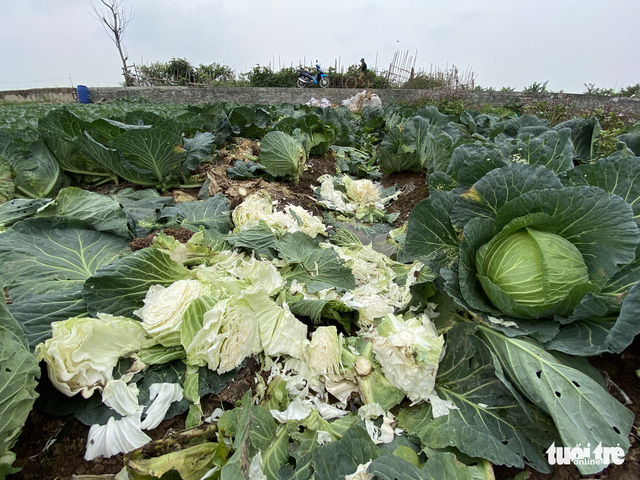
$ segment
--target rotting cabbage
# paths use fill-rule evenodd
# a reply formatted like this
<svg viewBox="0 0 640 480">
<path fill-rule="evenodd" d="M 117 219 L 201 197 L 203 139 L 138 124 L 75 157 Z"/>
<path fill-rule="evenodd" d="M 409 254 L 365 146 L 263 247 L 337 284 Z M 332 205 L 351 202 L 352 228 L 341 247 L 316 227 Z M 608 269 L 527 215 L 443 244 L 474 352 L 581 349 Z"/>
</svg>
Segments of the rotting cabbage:
<svg viewBox="0 0 640 480">
<path fill-rule="evenodd" d="M 382 371 L 391 384 L 406 393 L 407 397 L 415 403 L 428 400 L 433 390 L 439 363 L 444 353 L 444 337 L 439 335 L 433 323 L 426 314 L 406 319 L 398 315 L 388 314 L 382 319 L 376 333 L 371 338 L 375 357 L 382 367 Z"/>
<path fill-rule="evenodd" d="M 221 374 L 232 370 L 241 364 L 244 359 L 260 350 L 260 338 L 258 332 L 258 325 L 254 312 L 247 301 L 241 297 L 231 296 L 218 302 L 199 319 L 198 313 L 185 315 L 185 323 L 189 323 L 188 327 L 195 333 L 192 337 L 182 337 L 189 364 L 204 366 Z"/>
<path fill-rule="evenodd" d="M 181 341 L 187 354 L 188 364 L 204 366 L 221 374 L 228 372 L 239 366 L 244 359 L 254 354 L 262 352 L 270 356 L 285 355 L 304 360 L 309 343 L 307 339 L 307 327 L 292 314 L 286 304 L 279 305 L 269 298 L 268 293 L 257 285 L 245 289 L 242 293 L 219 300 L 209 296 L 204 296 L 194 301 L 185 313 L 181 333 Z"/>
<path fill-rule="evenodd" d="M 261 190 L 246 197 L 243 202 L 232 211 L 232 220 L 234 224 L 234 232 L 239 232 L 255 228 L 262 221 L 266 223 L 272 231 L 279 233 L 287 232 L 292 233 L 300 231 L 314 238 L 318 235 L 325 235 L 326 227 L 320 218 L 316 217 L 301 206 L 289 205 L 282 211 L 274 211 L 272 199 L 267 191 Z"/>
<path fill-rule="evenodd" d="M 423 278 L 431 278 L 431 274 L 421 262 L 416 261 L 409 264 L 402 264 L 377 251 L 370 245 L 365 245 L 353 238 L 350 243 L 342 241 L 340 246 L 327 243 L 326 247 L 332 247 L 351 269 L 356 281 L 356 287 L 343 294 L 339 299 L 350 307 L 358 309 L 359 313 L 359 324 L 364 326 L 372 323 L 374 319 L 382 317 L 405 307 L 411 300 L 411 287 Z"/>
<path fill-rule="evenodd" d="M 270 296 L 276 294 L 284 287 L 285 281 L 274 264 L 267 260 L 259 260 L 254 257 L 228 250 L 219 253 L 210 259 L 207 265 L 201 265 L 193 270 L 197 279 L 206 284 L 210 287 L 210 294 L 220 298 L 232 295 L 239 295 L 250 286 L 257 286 L 263 288 Z"/>
<path fill-rule="evenodd" d="M 143 307 L 133 312 L 137 316 L 142 319 L 142 327 L 161 344 L 168 347 L 180 345 L 180 324 L 184 313 L 192 301 L 209 292 L 209 287 L 204 283 L 197 280 L 186 279 L 175 282 L 167 287 L 160 285 L 154 285 L 149 288 L 145 297 Z"/>
<path fill-rule="evenodd" d="M 338 375 L 342 369 L 341 362 L 342 342 L 335 326 L 320 326 L 313 333 L 309 349 L 308 357 L 307 361 L 310 369 L 314 374 L 321 375 Z"/>
<path fill-rule="evenodd" d="M 286 303 L 279 305 L 269 298 L 264 290 L 256 289 L 244 293 L 243 297 L 250 305 L 258 325 L 261 347 L 266 355 L 275 356 L 287 355 L 300 360 L 306 358 L 309 342 L 307 338 L 307 326 L 295 317 Z"/>
<path fill-rule="evenodd" d="M 232 212 L 232 220 L 235 227 L 233 231 L 241 231 L 256 227 L 259 221 L 273 214 L 273 205 L 270 194 L 264 190 L 259 191 L 246 197 Z"/>
<path fill-rule="evenodd" d="M 98 318 L 82 317 L 52 323 L 52 337 L 35 347 L 38 360 L 46 362 L 49 379 L 54 386 L 67 396 L 73 396 L 79 393 L 85 398 L 91 397 L 95 390 L 102 390 L 113 377 L 112 372 L 120 358 L 129 356 L 141 349 L 154 343 L 148 336 L 139 322 L 132 319 L 104 314 L 98 314 Z"/>
<path fill-rule="evenodd" d="M 387 215 L 385 211 L 386 205 L 401 193 L 392 189 L 383 190 L 381 186 L 368 179 L 354 179 L 347 175 L 332 176 L 328 175 L 323 175 L 318 178 L 321 185 L 314 190 L 318 203 L 331 210 L 336 211 L 348 218 L 353 218 L 367 222 L 392 222 L 397 218 L 397 214 Z"/>
<path fill-rule="evenodd" d="M 405 397 L 405 393 L 392 384 L 383 372 L 374 354 L 374 347 L 372 342 L 363 340 L 364 335 L 360 337 L 345 337 L 341 356 L 343 371 L 340 375 L 328 375 L 325 379 L 325 389 L 345 403 L 347 403 L 350 396 L 355 393 L 359 396 L 362 405 L 375 404 L 386 410 L 390 409 L 402 401 Z"/>
</svg>

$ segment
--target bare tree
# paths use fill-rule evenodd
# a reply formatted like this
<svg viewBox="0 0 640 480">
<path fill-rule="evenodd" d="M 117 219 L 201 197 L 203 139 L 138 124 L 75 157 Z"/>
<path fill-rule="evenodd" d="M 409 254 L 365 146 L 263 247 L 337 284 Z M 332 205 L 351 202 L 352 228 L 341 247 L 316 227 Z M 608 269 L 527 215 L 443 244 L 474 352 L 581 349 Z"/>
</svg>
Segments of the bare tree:
<svg viewBox="0 0 640 480">
<path fill-rule="evenodd" d="M 122 43 L 125 31 L 134 15 L 131 9 L 124 8 L 119 0 L 99 0 L 107 10 L 99 10 L 96 6 L 92 4 L 93 13 L 89 12 L 93 17 L 100 21 L 103 27 L 117 48 L 123 65 L 123 73 L 125 80 L 125 86 L 129 86 L 133 85 L 133 78 L 129 70 L 129 66 L 127 65 L 128 55 Z"/>
</svg>

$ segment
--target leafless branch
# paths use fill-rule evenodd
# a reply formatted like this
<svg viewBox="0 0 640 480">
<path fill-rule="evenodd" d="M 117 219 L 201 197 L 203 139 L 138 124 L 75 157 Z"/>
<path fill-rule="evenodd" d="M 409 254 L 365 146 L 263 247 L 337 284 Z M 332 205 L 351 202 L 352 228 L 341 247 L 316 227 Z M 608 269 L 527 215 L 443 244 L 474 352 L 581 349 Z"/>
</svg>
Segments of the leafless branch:
<svg viewBox="0 0 640 480">
<path fill-rule="evenodd" d="M 89 12 L 91 16 L 98 20 L 102 25 L 105 31 L 117 47 L 123 66 L 123 72 L 125 79 L 125 85 L 131 85 L 131 77 L 127 63 L 128 56 L 123 44 L 123 40 L 126 29 L 134 16 L 132 9 L 123 7 L 120 0 L 99 0 L 104 8 L 100 10 L 92 3 L 92 12 Z"/>
</svg>

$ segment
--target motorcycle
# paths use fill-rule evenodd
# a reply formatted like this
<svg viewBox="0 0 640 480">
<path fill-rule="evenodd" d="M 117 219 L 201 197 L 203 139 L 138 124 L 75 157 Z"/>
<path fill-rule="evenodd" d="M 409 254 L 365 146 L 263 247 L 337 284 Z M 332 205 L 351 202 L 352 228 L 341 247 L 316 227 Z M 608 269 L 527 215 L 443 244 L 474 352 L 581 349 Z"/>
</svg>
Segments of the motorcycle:
<svg viewBox="0 0 640 480">
<path fill-rule="evenodd" d="M 323 88 L 327 88 L 330 83 L 329 77 L 323 72 L 319 64 L 316 64 L 317 71 L 315 75 L 312 75 L 307 68 L 299 71 L 297 76 L 296 83 L 299 88 L 303 88 L 307 86 L 318 85 Z"/>
</svg>

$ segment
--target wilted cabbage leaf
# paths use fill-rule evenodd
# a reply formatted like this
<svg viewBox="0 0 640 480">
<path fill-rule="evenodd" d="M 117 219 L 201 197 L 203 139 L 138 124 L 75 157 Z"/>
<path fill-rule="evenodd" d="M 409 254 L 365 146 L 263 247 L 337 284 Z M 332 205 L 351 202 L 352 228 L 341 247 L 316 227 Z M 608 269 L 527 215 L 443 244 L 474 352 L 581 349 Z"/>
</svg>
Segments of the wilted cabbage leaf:
<svg viewBox="0 0 640 480">
<path fill-rule="evenodd" d="M 116 317 L 100 313 L 97 318 L 73 318 L 52 324 L 52 337 L 36 347 L 37 360 L 43 360 L 47 363 L 49 379 L 56 388 L 69 397 L 79 393 L 85 398 L 91 397 L 95 390 L 102 390 L 113 377 L 112 373 L 120 357 L 126 357 L 144 347 L 155 343 L 147 334 L 138 321 L 123 317 Z"/>
<path fill-rule="evenodd" d="M 234 232 L 240 232 L 256 228 L 262 222 L 266 223 L 272 231 L 278 234 L 300 232 L 305 233 L 314 238 L 318 235 L 324 235 L 326 227 L 321 219 L 315 216 L 302 207 L 293 205 L 286 206 L 282 212 L 274 210 L 272 199 L 268 192 L 263 189 L 249 196 L 231 212 L 234 225 Z"/>
<path fill-rule="evenodd" d="M 439 363 L 444 351 L 444 337 L 438 334 L 434 325 L 426 314 L 406 319 L 398 315 L 388 314 L 382 320 L 378 328 L 377 335 L 372 337 L 373 348 L 376 358 L 380 363 L 384 374 L 391 384 L 404 391 L 412 402 L 427 401 L 435 385 L 435 380 Z"/>
<path fill-rule="evenodd" d="M 203 314 L 201 321 L 197 313 L 185 316 L 185 322 L 192 324 L 188 326 L 195 333 L 189 342 L 184 344 L 188 360 L 191 364 L 205 366 L 221 374 L 232 370 L 241 364 L 244 359 L 260 350 L 260 338 L 258 334 L 258 326 L 254 312 L 248 302 L 240 297 L 232 296 L 219 301 Z M 201 322 L 201 326 L 197 331 L 192 322 Z M 187 342 L 184 336 L 183 341 Z"/>
<path fill-rule="evenodd" d="M 208 293 L 209 289 L 207 285 L 197 280 L 180 280 L 168 286 L 154 285 L 148 291 L 144 301 L 144 305 L 141 309 L 134 311 L 135 315 L 142 319 L 142 327 L 160 343 L 166 346 L 176 346 L 180 344 L 180 324 L 184 313 L 192 301 L 199 297 Z"/>
</svg>

